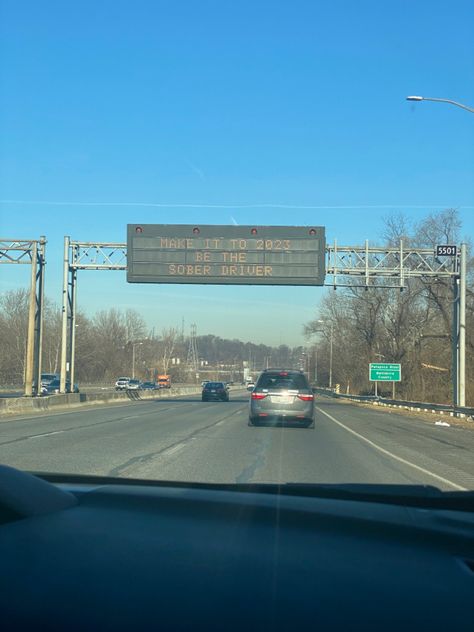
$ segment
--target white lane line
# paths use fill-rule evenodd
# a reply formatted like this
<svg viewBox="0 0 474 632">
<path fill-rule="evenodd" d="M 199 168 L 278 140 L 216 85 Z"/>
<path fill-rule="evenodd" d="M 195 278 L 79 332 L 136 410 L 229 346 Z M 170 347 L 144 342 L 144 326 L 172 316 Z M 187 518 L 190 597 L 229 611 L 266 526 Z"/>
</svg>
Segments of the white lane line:
<svg viewBox="0 0 474 632">
<path fill-rule="evenodd" d="M 451 481 L 428 470 L 390 452 L 347 426 L 336 419 L 331 415 L 318 407 L 316 409 L 335 423 L 374 448 L 384 454 L 402 463 L 411 467 L 444 483 L 449 485 L 458 490 L 463 491 L 468 491 L 467 488 L 461 486 Z"/>
<path fill-rule="evenodd" d="M 27 437 L 27 439 L 31 439 L 40 438 L 53 435 L 60 434 L 64 432 L 65 431 L 61 430 L 59 431 L 54 431 L 46 433 L 39 434 L 37 435 L 33 435 L 29 437 Z"/>
<path fill-rule="evenodd" d="M 162 453 L 162 456 L 167 456 L 175 453 L 179 451 L 185 447 L 185 445 L 184 443 L 180 443 L 166 450 Z"/>
</svg>

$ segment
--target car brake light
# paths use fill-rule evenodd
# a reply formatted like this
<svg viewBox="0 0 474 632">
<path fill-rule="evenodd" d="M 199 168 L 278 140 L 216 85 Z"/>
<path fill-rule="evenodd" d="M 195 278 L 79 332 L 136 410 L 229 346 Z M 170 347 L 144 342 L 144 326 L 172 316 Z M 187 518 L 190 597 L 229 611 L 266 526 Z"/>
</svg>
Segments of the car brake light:
<svg viewBox="0 0 474 632">
<path fill-rule="evenodd" d="M 256 400 L 260 400 L 267 397 L 267 395 L 266 393 L 262 393 L 252 392 L 251 395 L 251 399 Z"/>
<path fill-rule="evenodd" d="M 297 396 L 300 400 L 305 401 L 310 401 L 314 399 L 314 395 L 312 394 L 298 394 Z"/>
</svg>

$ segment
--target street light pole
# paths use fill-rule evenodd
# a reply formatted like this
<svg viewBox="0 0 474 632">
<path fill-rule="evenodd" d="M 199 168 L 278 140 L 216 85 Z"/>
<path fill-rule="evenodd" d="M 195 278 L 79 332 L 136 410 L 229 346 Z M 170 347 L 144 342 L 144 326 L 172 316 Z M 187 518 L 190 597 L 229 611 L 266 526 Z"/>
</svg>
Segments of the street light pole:
<svg viewBox="0 0 474 632">
<path fill-rule="evenodd" d="M 329 388 L 332 388 L 332 384 L 333 362 L 333 347 L 334 327 L 334 323 L 335 322 L 331 321 L 330 334 L 330 346 L 329 369 Z M 320 320 L 315 321 L 322 324 L 328 321 Z M 323 330 L 316 330 L 312 333 L 318 333 L 323 332 Z M 317 371 L 315 367 L 315 377 L 317 380 Z M 317 356 L 316 357 L 316 368 L 317 366 Z M 317 350 L 316 353 L 317 354 Z"/>
<path fill-rule="evenodd" d="M 455 299 L 453 303 L 453 358 L 452 363 L 453 385 L 453 405 L 462 407 L 465 406 L 465 343 L 466 321 L 466 265 L 467 251 L 466 244 L 461 244 L 460 253 L 460 268 L 458 278 L 454 280 L 455 295 Z M 474 108 L 465 105 L 450 99 L 440 98 L 434 98 L 418 96 L 409 96 L 405 98 L 410 101 L 431 101 L 447 103 L 474 113 Z"/>
<path fill-rule="evenodd" d="M 430 101 L 446 103 L 459 107 L 468 111 L 474 114 L 474 108 L 465 105 L 450 99 L 440 98 L 434 98 L 419 96 L 408 96 L 405 100 L 412 101 Z"/>
<path fill-rule="evenodd" d="M 143 344 L 143 342 L 132 342 L 132 379 L 135 379 L 135 350 L 136 346 L 139 346 Z"/>
</svg>

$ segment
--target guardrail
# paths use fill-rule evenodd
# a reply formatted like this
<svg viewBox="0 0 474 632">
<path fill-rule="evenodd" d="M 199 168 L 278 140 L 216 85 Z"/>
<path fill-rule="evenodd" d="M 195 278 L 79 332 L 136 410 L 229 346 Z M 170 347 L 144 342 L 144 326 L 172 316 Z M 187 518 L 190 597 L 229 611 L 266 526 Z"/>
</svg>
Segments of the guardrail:
<svg viewBox="0 0 474 632">
<path fill-rule="evenodd" d="M 415 410 L 423 412 L 428 412 L 444 414 L 446 413 L 453 417 L 461 417 L 474 418 L 474 408 L 468 407 L 457 407 L 450 405 L 422 402 L 390 399 L 377 396 L 369 395 L 364 396 L 358 395 L 336 393 L 333 389 L 318 387 L 313 387 L 313 392 L 324 394 L 331 397 L 369 403 L 373 403 L 374 405 L 396 407 L 408 410 Z"/>
</svg>

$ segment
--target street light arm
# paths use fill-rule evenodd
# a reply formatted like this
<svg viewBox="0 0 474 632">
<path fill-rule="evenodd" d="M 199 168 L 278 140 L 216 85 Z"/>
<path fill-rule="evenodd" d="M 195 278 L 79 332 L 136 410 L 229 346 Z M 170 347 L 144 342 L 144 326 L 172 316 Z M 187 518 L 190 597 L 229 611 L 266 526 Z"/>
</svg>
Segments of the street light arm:
<svg viewBox="0 0 474 632">
<path fill-rule="evenodd" d="M 405 100 L 414 101 L 430 101 L 448 103 L 466 110 L 474 114 L 474 108 L 472 108 L 463 104 L 450 99 L 440 98 L 434 98 L 419 96 L 408 96 Z"/>
</svg>

